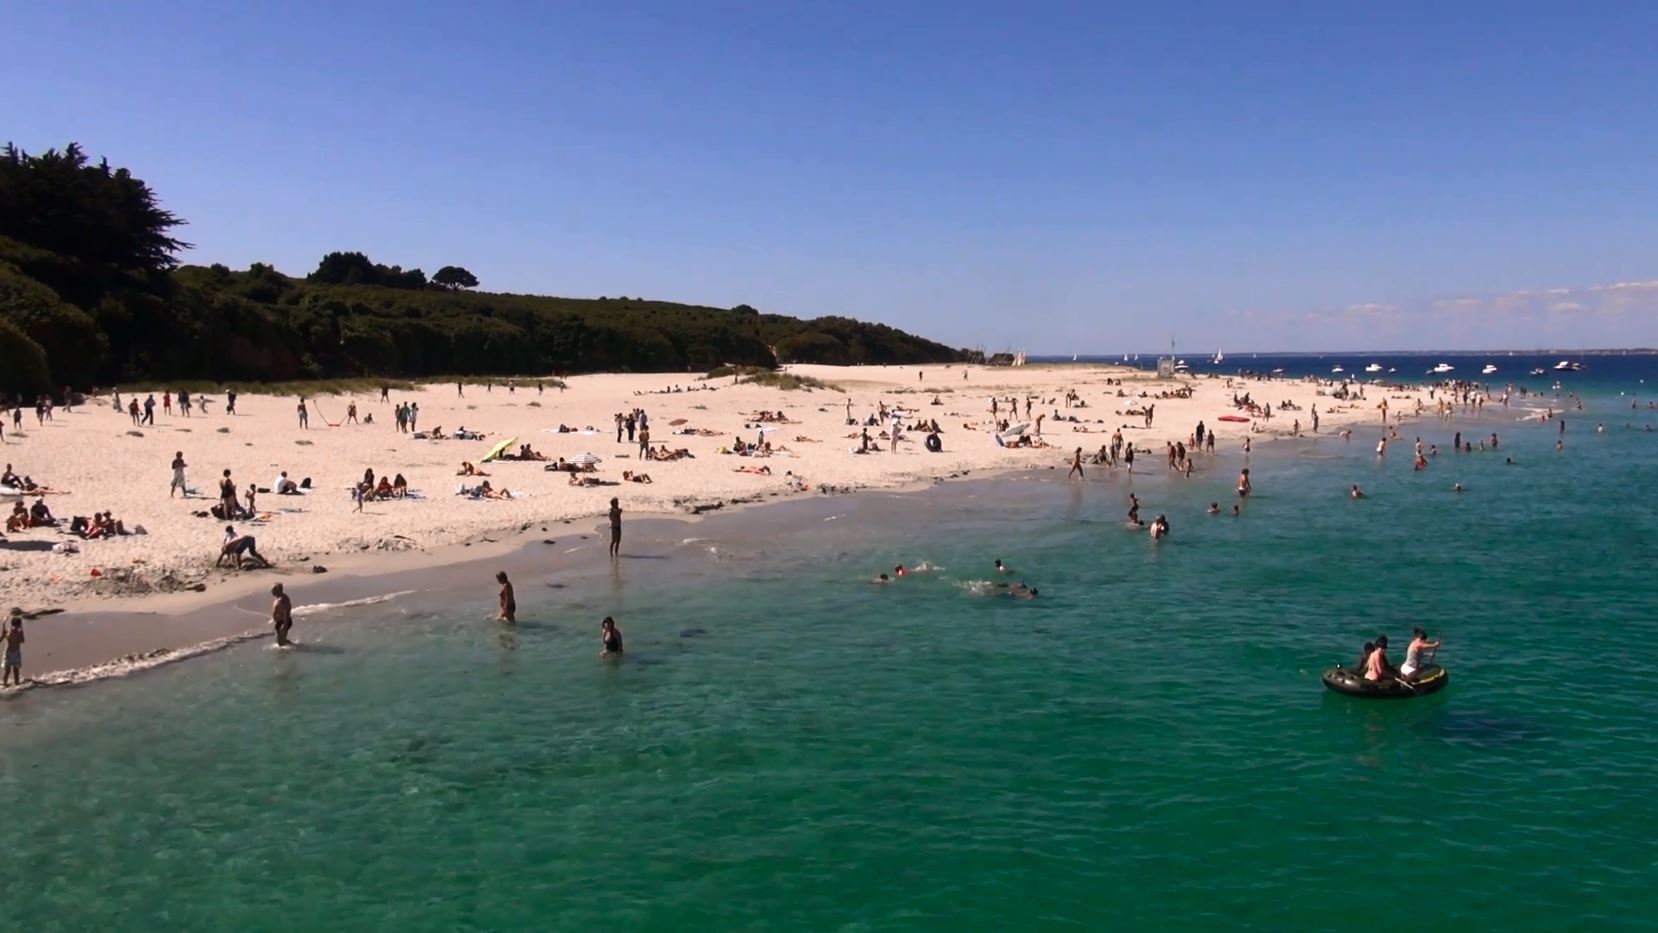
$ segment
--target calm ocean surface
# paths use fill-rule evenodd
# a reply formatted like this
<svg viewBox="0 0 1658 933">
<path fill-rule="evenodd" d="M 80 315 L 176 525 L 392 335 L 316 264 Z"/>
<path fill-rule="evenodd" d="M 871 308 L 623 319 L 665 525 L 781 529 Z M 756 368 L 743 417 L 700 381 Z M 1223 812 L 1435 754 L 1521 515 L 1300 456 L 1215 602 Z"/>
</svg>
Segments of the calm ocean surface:
<svg viewBox="0 0 1658 933">
<path fill-rule="evenodd" d="M 511 637 L 486 620 L 492 585 L 307 616 L 295 630 L 307 649 L 283 653 L 256 644 L 93 688 L 35 692 L 0 705 L 0 858 L 6 920 L 31 930 L 508 929 L 1335 929 L 1641 929 L 1658 910 L 1657 575 L 1658 412 L 1628 409 L 1640 382 L 1596 368 L 1580 375 L 1589 410 L 1567 412 L 1566 450 L 1555 452 L 1556 429 L 1494 406 L 1476 423 L 1405 425 L 1405 444 L 1378 463 L 1372 426 L 1353 437 L 1256 446 L 1253 496 L 1240 519 L 1204 515 L 1210 499 L 1228 506 L 1241 452 L 1224 451 L 1188 482 L 1150 473 L 1070 485 L 1053 475 L 954 485 L 930 493 L 821 500 L 810 532 L 638 546 L 614 579 L 550 588 L 558 573 L 517 581 L 525 621 Z M 1383 630 L 1400 646 L 1414 622 L 1444 636 L 1450 688 L 1417 701 L 1370 703 L 1327 694 L 1317 674 Z M 1501 452 L 1437 456 L 1427 472 L 1411 472 L 1408 440 L 1417 433 L 1446 450 L 1454 429 L 1502 436 Z M 997 601 L 969 591 L 999 556 L 1044 592 L 1036 602 Z M 1120 524 L 1128 489 L 1173 522 L 1173 539 L 1156 546 Z M 599 662 L 597 621 L 614 613 L 629 640 L 625 664 Z M 939 569 L 885 588 L 864 582 L 879 569 L 926 560 Z M 1344 498 L 1355 481 L 1371 498 Z"/>
</svg>

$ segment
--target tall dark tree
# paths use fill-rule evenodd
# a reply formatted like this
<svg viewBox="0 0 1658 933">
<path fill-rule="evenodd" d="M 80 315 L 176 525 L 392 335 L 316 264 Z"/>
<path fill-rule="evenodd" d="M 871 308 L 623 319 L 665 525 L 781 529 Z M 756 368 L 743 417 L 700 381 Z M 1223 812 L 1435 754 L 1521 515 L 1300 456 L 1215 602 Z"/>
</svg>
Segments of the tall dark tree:
<svg viewBox="0 0 1658 933">
<path fill-rule="evenodd" d="M 450 289 L 468 289 L 477 287 L 480 283 L 474 275 L 464 268 L 455 266 L 443 266 L 432 277 L 432 282 L 440 286 Z"/>
<path fill-rule="evenodd" d="M 0 235 L 78 261 L 85 273 L 108 279 L 141 279 L 172 270 L 177 264 L 176 253 L 190 246 L 169 233 L 185 222 L 160 206 L 153 190 L 125 169 L 112 169 L 106 159 L 92 166 L 78 144 L 71 143 L 61 151 L 51 150 L 33 157 L 10 143 L 0 150 Z"/>
</svg>

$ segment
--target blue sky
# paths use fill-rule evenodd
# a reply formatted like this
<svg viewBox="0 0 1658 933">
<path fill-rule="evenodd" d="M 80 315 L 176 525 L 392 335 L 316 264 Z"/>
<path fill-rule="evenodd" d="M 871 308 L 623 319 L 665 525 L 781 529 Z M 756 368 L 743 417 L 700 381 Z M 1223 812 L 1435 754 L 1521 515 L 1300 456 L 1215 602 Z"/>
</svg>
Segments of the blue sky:
<svg viewBox="0 0 1658 933">
<path fill-rule="evenodd" d="M 0 135 L 34 151 L 76 140 L 148 180 L 189 224 L 187 262 L 266 263 L 303 275 L 325 251 L 353 248 L 404 266 L 466 265 L 491 289 L 566 295 L 628 295 L 880 320 L 958 345 L 1046 352 L 1212 349 L 1508 348 L 1658 344 L 1658 4 L 876 3 L 87 4 L 8 4 L 6 56 L 0 56 Z"/>
</svg>

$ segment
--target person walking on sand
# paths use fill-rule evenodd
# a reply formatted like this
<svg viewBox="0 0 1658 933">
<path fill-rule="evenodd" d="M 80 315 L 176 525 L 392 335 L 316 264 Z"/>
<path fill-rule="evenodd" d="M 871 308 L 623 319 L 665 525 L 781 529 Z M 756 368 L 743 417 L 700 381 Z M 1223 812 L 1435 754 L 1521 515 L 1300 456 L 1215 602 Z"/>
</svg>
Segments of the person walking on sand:
<svg viewBox="0 0 1658 933">
<path fill-rule="evenodd" d="M 608 514 L 611 536 L 609 548 L 609 556 L 615 560 L 619 555 L 619 548 L 621 537 L 621 528 L 622 510 L 618 498 L 613 497 L 610 501 Z"/>
<path fill-rule="evenodd" d="M 359 423 L 356 403 L 353 401 L 348 404 L 346 422 L 349 423 Z"/>
<path fill-rule="evenodd" d="M 21 686 L 22 649 L 25 639 L 23 628 L 23 613 L 21 608 L 13 607 L 10 613 L 9 624 L 3 635 L 4 647 L 4 659 L 0 669 L 0 687 L 4 687 L 9 679 L 14 686 Z"/>
<path fill-rule="evenodd" d="M 297 405 L 297 414 L 299 427 L 303 429 L 308 429 L 308 412 L 305 398 L 301 397 Z"/>
<path fill-rule="evenodd" d="M 1073 476 L 1081 478 L 1085 478 L 1082 466 L 1082 461 L 1083 455 L 1081 447 L 1077 447 L 1075 451 L 1067 479 L 1069 479 Z"/>
<path fill-rule="evenodd" d="M 162 401 L 164 414 L 172 416 L 172 393 L 168 390 L 164 391 L 163 402 Z"/>
<path fill-rule="evenodd" d="M 409 433 L 415 432 L 417 429 L 418 411 L 418 402 L 414 402 L 409 405 L 408 426 Z"/>
<path fill-rule="evenodd" d="M 271 588 L 270 592 L 273 597 L 271 612 L 277 646 L 287 646 L 293 644 L 288 636 L 292 626 L 292 604 L 281 583 L 276 583 Z"/>
<path fill-rule="evenodd" d="M 516 623 L 516 606 L 514 589 L 506 573 L 503 571 L 496 574 L 496 580 L 501 586 L 499 593 L 499 610 L 497 620 L 509 623 Z"/>
<path fill-rule="evenodd" d="M 638 432 L 639 448 L 639 456 L 643 459 L 647 459 L 650 451 L 650 433 L 647 426 L 641 425 Z"/>
<path fill-rule="evenodd" d="M 236 411 L 235 406 L 237 398 L 237 393 L 233 390 L 228 390 L 226 394 L 226 415 L 235 415 Z"/>
<path fill-rule="evenodd" d="M 170 499 L 175 492 L 188 496 L 188 491 L 186 485 L 185 471 L 187 466 L 181 451 L 177 451 L 172 461 L 172 477 L 169 494 Z"/>
</svg>

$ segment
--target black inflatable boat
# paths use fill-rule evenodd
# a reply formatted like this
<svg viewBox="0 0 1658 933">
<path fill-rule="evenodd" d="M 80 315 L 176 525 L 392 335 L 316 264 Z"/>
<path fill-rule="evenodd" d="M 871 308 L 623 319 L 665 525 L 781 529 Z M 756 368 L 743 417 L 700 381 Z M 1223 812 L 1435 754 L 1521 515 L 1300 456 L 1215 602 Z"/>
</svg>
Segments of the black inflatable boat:
<svg viewBox="0 0 1658 933">
<path fill-rule="evenodd" d="M 1369 699 L 1407 699 L 1431 694 L 1444 688 L 1449 682 L 1449 672 L 1437 665 L 1426 665 L 1410 678 L 1369 681 L 1364 679 L 1362 670 L 1338 666 L 1325 670 L 1322 678 L 1325 686 L 1330 690 L 1350 696 Z"/>
</svg>

